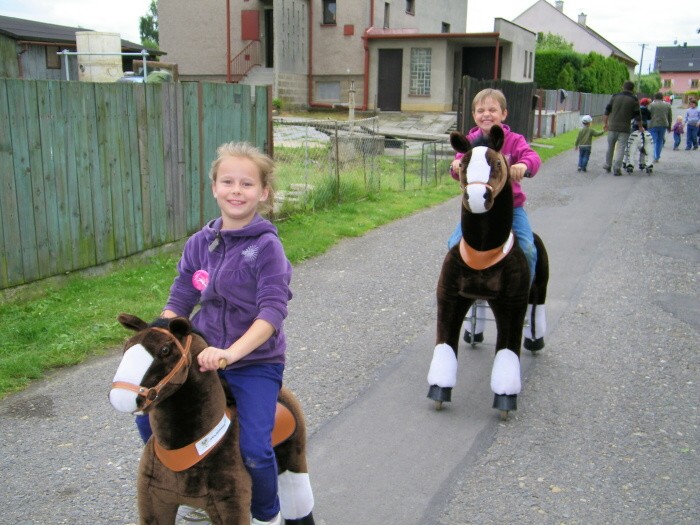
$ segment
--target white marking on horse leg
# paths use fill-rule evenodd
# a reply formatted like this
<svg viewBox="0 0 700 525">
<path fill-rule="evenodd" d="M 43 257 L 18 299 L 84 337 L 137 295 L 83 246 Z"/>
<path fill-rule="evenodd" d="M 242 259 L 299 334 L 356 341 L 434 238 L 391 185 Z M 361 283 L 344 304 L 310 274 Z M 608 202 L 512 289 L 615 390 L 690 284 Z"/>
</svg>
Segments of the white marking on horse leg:
<svg viewBox="0 0 700 525">
<path fill-rule="evenodd" d="M 526 318 L 528 322 L 528 325 L 525 330 L 525 337 L 534 340 L 544 337 L 546 333 L 546 316 L 545 305 L 535 305 L 529 304 L 527 308 Z M 532 320 L 532 312 L 534 308 L 534 315 L 535 313 L 534 322 L 534 327 Z"/>
<path fill-rule="evenodd" d="M 153 362 L 153 357 L 140 343 L 128 349 L 124 354 L 112 382 L 120 381 L 139 385 L 146 372 Z M 110 390 L 109 398 L 111 403 L 116 410 L 123 412 L 132 412 L 137 410 L 136 400 L 138 395 L 134 392 L 120 388 L 114 388 Z"/>
<path fill-rule="evenodd" d="M 282 516 L 288 520 L 298 520 L 307 516 L 312 512 L 314 504 L 314 499 L 309 477 L 308 473 L 295 473 L 290 471 L 286 471 L 278 476 L 278 491 Z"/>
<path fill-rule="evenodd" d="M 520 362 L 519 358 L 514 352 L 506 348 L 498 351 L 495 357 L 492 370 L 491 383 L 491 388 L 494 393 L 500 395 L 512 395 L 520 393 L 521 389 L 520 366 Z"/>
<path fill-rule="evenodd" d="M 436 345 L 427 378 L 429 385 L 436 385 L 442 388 L 450 388 L 456 386 L 457 368 L 457 359 L 454 351 L 448 344 L 443 343 Z"/>
</svg>

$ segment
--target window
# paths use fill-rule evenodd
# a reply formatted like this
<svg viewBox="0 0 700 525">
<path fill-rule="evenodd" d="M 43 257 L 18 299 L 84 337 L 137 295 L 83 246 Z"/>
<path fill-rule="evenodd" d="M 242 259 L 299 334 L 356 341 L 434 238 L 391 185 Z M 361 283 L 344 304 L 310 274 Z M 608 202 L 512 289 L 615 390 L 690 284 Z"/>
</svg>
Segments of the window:
<svg viewBox="0 0 700 525">
<path fill-rule="evenodd" d="M 663 82 L 663 87 L 666 88 L 671 88 L 672 86 L 672 84 L 671 79 L 664 79 Z"/>
<path fill-rule="evenodd" d="M 407 0 L 406 3 L 406 12 L 409 14 L 414 15 L 415 13 L 415 1 L 413 0 Z"/>
<path fill-rule="evenodd" d="M 529 61 L 528 74 L 528 78 L 532 78 L 533 76 L 533 66 L 534 62 L 533 57 L 533 53 L 531 50 L 529 53 Z"/>
<path fill-rule="evenodd" d="M 448 23 L 442 22 L 441 28 L 441 32 L 444 33 L 450 33 L 450 24 Z"/>
<path fill-rule="evenodd" d="M 426 96 L 430 95 L 431 79 L 431 48 L 411 48 L 410 79 L 409 94 Z"/>
<path fill-rule="evenodd" d="M 323 101 L 332 101 L 336 102 L 340 101 L 340 82 L 336 81 L 337 82 L 316 82 L 316 100 Z"/>
<path fill-rule="evenodd" d="M 386 28 L 385 29 L 390 27 L 390 8 L 391 4 L 389 2 L 385 2 L 384 7 L 384 21 L 383 28 Z"/>
<path fill-rule="evenodd" d="M 690 87 L 694 89 L 698 88 L 699 84 L 699 80 L 697 79 L 691 79 L 690 82 Z"/>
<path fill-rule="evenodd" d="M 523 77 L 526 78 L 527 78 L 528 58 L 528 52 L 526 49 L 524 52 L 524 61 L 523 65 L 524 65 L 523 73 Z"/>
<path fill-rule="evenodd" d="M 46 58 L 46 69 L 61 69 L 61 63 L 60 56 L 57 54 L 60 50 L 58 46 L 45 46 Z"/>
<path fill-rule="evenodd" d="M 328 0 L 323 0 L 323 25 L 336 25 L 336 2 Z"/>
</svg>

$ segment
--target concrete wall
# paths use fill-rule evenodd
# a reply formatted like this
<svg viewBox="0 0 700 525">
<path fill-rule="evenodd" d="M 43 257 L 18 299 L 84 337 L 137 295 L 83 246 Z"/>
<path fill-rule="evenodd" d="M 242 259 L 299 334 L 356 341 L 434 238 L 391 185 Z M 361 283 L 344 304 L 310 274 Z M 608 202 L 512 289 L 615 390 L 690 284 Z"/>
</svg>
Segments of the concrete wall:
<svg viewBox="0 0 700 525">
<path fill-rule="evenodd" d="M 369 109 L 376 109 L 376 94 L 378 90 L 378 49 L 403 49 L 403 65 L 401 81 L 402 88 L 401 105 L 401 111 L 432 111 L 443 112 L 452 110 L 454 63 L 455 47 L 448 45 L 448 40 L 440 39 L 421 38 L 413 40 L 373 40 L 370 44 L 370 100 L 368 101 Z M 411 48 L 432 48 L 431 61 L 431 91 L 429 96 L 409 95 Z"/>
<path fill-rule="evenodd" d="M 511 80 L 517 82 L 532 82 L 534 79 L 534 69 L 536 42 L 536 33 L 522 27 L 506 20 L 500 18 L 495 20 L 494 31 L 500 33 L 502 39 L 509 41 L 509 44 L 503 47 L 501 70 L 501 78 L 505 80 Z"/>
</svg>

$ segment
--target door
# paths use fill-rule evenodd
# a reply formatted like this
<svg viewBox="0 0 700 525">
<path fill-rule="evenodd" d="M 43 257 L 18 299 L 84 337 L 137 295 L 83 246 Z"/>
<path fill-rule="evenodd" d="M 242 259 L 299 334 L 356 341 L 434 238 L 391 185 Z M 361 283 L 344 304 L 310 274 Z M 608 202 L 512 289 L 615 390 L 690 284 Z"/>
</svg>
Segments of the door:
<svg viewBox="0 0 700 525">
<path fill-rule="evenodd" d="M 386 111 L 401 111 L 402 83 L 402 63 L 403 49 L 378 49 L 378 71 L 377 104 L 379 110 Z"/>
</svg>

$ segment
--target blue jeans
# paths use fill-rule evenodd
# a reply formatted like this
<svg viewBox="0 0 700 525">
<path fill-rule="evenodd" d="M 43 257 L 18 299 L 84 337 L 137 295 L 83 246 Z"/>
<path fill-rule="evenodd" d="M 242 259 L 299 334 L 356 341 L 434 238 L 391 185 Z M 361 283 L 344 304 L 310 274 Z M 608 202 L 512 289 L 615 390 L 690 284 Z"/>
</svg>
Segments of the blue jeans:
<svg viewBox="0 0 700 525">
<path fill-rule="evenodd" d="M 681 134 L 679 133 L 674 133 L 673 137 L 674 139 L 674 145 L 673 149 L 676 150 L 680 146 L 681 140 Z"/>
<path fill-rule="evenodd" d="M 585 171 L 587 169 L 587 165 L 590 157 L 592 147 L 589 145 L 580 145 L 579 148 L 579 153 L 578 168 Z"/>
<path fill-rule="evenodd" d="M 686 149 L 697 148 L 698 146 L 698 126 L 691 124 L 687 124 L 687 128 L 686 130 L 687 134 L 686 141 Z"/>
<path fill-rule="evenodd" d="M 654 156 L 653 154 L 654 161 L 658 161 L 660 157 L 663 147 L 665 143 L 665 137 L 667 128 L 662 126 L 660 127 L 653 127 L 648 130 L 652 136 L 654 143 Z"/>
<path fill-rule="evenodd" d="M 537 259 L 537 252 L 534 243 L 533 233 L 529 221 L 527 214 L 523 207 L 515 207 L 513 211 L 513 219 L 512 230 L 518 241 L 520 247 L 524 253 L 527 260 L 530 272 L 531 282 L 534 281 L 535 271 L 535 267 Z M 459 223 L 448 240 L 448 248 L 450 249 L 460 242 L 462 236 L 461 223 Z"/>
<path fill-rule="evenodd" d="M 260 364 L 246 366 L 236 369 L 220 371 L 219 373 L 226 381 L 236 402 L 237 414 L 239 423 L 241 455 L 252 480 L 252 492 L 251 513 L 254 518 L 263 521 L 269 521 L 279 513 L 280 509 L 278 494 L 278 477 L 277 464 L 271 440 L 271 436 L 274 425 L 277 399 L 282 383 L 284 364 Z M 136 416 L 137 427 L 144 442 L 151 436 L 151 430 L 147 415 Z"/>
</svg>

